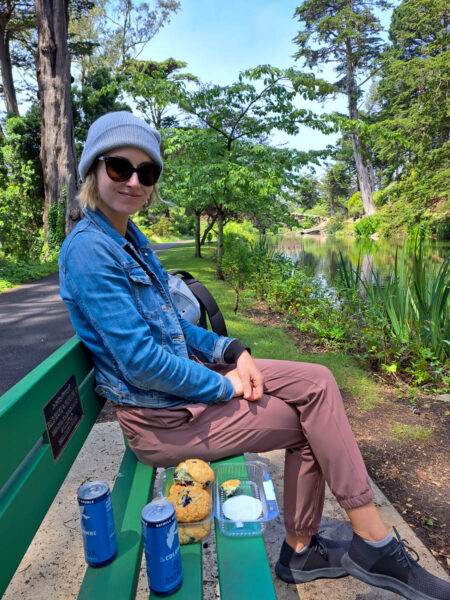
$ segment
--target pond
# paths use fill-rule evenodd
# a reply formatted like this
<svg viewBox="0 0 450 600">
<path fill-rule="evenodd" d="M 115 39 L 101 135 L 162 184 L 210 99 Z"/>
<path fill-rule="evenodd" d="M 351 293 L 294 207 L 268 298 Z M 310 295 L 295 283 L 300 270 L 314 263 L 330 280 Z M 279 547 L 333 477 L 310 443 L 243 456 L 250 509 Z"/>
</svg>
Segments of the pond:
<svg viewBox="0 0 450 600">
<path fill-rule="evenodd" d="M 403 242 L 402 240 L 384 240 L 358 239 L 349 236 L 343 237 L 316 235 L 301 235 L 297 233 L 272 238 L 273 247 L 285 255 L 309 267 L 314 275 L 331 283 L 337 274 L 341 253 L 347 265 L 351 264 L 355 269 L 360 260 L 363 276 L 368 280 L 370 272 L 374 271 L 382 281 L 394 269 L 396 250 L 400 259 Z M 423 244 L 423 256 L 438 266 L 450 252 L 450 241 L 425 240 Z M 410 241 L 408 245 L 407 263 L 411 266 L 414 253 L 414 241 Z"/>
</svg>

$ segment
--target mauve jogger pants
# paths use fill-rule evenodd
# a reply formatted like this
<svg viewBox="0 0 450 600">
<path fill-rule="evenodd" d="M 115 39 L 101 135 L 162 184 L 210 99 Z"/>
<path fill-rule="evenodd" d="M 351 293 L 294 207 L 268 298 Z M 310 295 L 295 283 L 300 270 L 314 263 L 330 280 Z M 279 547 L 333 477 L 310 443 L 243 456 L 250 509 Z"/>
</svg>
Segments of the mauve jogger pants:
<svg viewBox="0 0 450 600">
<path fill-rule="evenodd" d="M 192 403 L 186 406 L 160 409 L 117 407 L 116 415 L 133 451 L 141 462 L 154 466 L 173 466 L 187 458 L 199 458 L 210 461 L 245 452 L 262 452 L 285 448 L 284 497 L 284 514 L 286 531 L 299 536 L 317 534 L 323 508 L 325 480 L 343 509 L 356 508 L 366 504 L 374 498 L 366 469 L 346 416 L 339 390 L 332 374 L 327 368 L 315 364 L 263 359 L 255 359 L 256 364 L 264 376 L 264 396 L 259 402 L 249 402 L 239 397 L 223 403 L 209 405 Z M 217 365 L 212 367 L 224 374 L 235 365 Z"/>
</svg>

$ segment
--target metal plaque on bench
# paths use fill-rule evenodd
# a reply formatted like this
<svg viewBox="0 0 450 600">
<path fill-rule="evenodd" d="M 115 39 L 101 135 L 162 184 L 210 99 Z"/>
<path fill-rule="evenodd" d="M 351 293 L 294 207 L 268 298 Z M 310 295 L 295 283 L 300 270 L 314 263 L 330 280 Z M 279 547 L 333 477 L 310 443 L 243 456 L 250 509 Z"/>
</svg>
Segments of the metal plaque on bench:
<svg viewBox="0 0 450 600">
<path fill-rule="evenodd" d="M 49 440 L 54 460 L 56 462 L 60 456 L 63 450 L 78 427 L 84 416 L 78 389 L 74 375 L 73 374 L 43 408 L 44 417 Z"/>
</svg>

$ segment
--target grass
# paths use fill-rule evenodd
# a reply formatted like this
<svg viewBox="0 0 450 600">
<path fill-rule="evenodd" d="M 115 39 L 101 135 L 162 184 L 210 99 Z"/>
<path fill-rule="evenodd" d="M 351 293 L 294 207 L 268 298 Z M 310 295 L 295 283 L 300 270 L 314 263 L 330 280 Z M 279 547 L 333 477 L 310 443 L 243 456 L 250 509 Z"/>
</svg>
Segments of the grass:
<svg viewBox="0 0 450 600">
<path fill-rule="evenodd" d="M 382 401 L 379 384 L 369 377 L 366 372 L 357 365 L 356 361 L 346 354 L 339 352 L 329 352 L 321 354 L 305 354 L 300 352 L 291 336 L 287 334 L 281 324 L 267 327 L 253 323 L 242 313 L 256 302 L 249 292 L 243 293 L 240 302 L 240 310 L 235 314 L 233 310 L 235 296 L 233 288 L 229 283 L 215 279 L 215 264 L 213 260 L 214 248 L 202 249 L 203 259 L 194 258 L 194 244 L 188 243 L 157 254 L 166 270 L 177 269 L 187 270 L 208 287 L 218 303 L 226 321 L 229 335 L 239 339 L 252 349 L 252 356 L 256 358 L 270 358 L 301 361 L 321 364 L 329 368 L 333 373 L 341 390 L 349 392 L 354 396 L 361 409 L 370 410 Z"/>
<path fill-rule="evenodd" d="M 58 263 L 57 256 L 49 261 L 41 263 L 28 260 L 13 260 L 4 258 L 0 258 L 0 293 L 20 285 L 28 281 L 39 279 L 49 274 L 57 272 L 58 268 Z"/>
<path fill-rule="evenodd" d="M 408 441 L 425 441 L 430 440 L 433 436 L 433 431 L 421 425 L 413 426 L 406 424 L 396 424 L 393 428 L 393 433 L 394 439 L 400 442 Z"/>
</svg>

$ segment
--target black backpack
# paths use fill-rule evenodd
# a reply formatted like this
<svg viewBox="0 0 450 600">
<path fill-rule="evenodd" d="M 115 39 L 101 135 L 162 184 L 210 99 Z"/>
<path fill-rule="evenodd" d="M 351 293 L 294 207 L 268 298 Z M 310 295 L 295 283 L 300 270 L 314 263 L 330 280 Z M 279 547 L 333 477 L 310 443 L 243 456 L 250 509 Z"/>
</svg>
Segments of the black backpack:
<svg viewBox="0 0 450 600">
<path fill-rule="evenodd" d="M 188 287 L 199 303 L 200 309 L 200 317 L 198 325 L 208 330 L 207 315 L 212 329 L 217 335 L 228 336 L 226 325 L 222 314 L 214 298 L 207 288 L 191 274 L 187 271 L 174 269 L 168 272 L 171 276 L 179 276 Z"/>
</svg>

